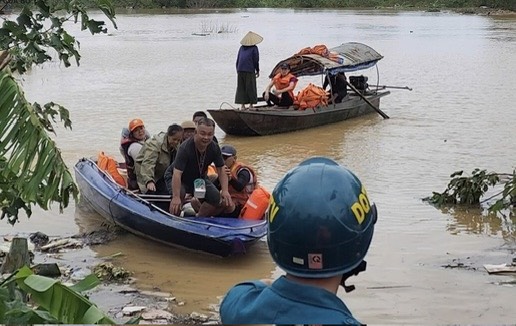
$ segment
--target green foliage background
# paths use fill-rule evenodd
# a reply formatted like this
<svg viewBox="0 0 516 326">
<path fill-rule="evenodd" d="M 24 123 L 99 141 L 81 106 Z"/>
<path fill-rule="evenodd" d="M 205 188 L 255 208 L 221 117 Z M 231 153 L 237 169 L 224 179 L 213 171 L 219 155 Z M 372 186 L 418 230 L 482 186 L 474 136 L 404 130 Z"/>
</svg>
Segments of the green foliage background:
<svg viewBox="0 0 516 326">
<path fill-rule="evenodd" d="M 472 8 L 482 6 L 487 6 L 491 8 L 502 9 L 516 10 L 516 1 L 512 0 L 115 0 L 113 4 L 117 7 L 150 8 L 161 7 L 194 8 L 383 8 L 388 7 L 409 8 Z"/>
</svg>

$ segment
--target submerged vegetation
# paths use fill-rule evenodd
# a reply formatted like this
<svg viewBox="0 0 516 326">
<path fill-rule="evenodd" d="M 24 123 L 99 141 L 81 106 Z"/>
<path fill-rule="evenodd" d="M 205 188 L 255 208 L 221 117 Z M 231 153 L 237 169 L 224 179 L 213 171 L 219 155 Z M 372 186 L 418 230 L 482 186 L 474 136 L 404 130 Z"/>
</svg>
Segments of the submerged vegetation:
<svg viewBox="0 0 516 326">
<path fill-rule="evenodd" d="M 506 173 L 497 173 L 493 172 L 489 173 L 485 170 L 478 169 L 472 171 L 471 176 L 463 176 L 463 171 L 457 171 L 450 175 L 451 180 L 448 185 L 445 191 L 441 193 L 433 192 L 432 196 L 422 199 L 440 207 L 448 205 L 479 205 L 484 203 L 488 203 L 488 211 L 494 213 L 499 213 L 505 216 L 504 212 L 508 212 L 509 216 L 513 216 L 516 203 L 516 169 L 512 174 Z M 494 194 L 486 198 L 483 198 L 489 190 L 497 187 Z M 499 189 L 503 184 L 503 189 Z"/>
</svg>

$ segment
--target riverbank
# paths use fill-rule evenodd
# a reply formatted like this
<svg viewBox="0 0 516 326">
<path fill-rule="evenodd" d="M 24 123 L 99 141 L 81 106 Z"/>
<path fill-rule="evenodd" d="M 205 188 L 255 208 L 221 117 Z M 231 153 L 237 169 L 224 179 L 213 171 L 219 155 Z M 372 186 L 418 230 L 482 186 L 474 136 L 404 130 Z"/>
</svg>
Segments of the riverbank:
<svg viewBox="0 0 516 326">
<path fill-rule="evenodd" d="M 57 278 L 62 284 L 71 285 L 76 283 L 93 273 L 103 281 L 100 285 L 84 293 L 95 304 L 111 318 L 121 324 L 126 323 L 133 318 L 140 317 L 140 323 L 151 324 L 183 324 L 187 325 L 202 324 L 215 324 L 220 323 L 217 307 L 213 307 L 213 312 L 209 315 L 193 311 L 188 314 L 182 314 L 175 311 L 174 306 L 184 306 L 185 303 L 177 299 L 173 293 L 162 292 L 159 288 L 154 287 L 152 291 L 145 291 L 139 290 L 133 286 L 138 280 L 132 277 L 132 272 L 122 269 L 117 262 L 124 258 L 124 254 L 116 254 L 106 257 L 96 257 L 92 251 L 91 246 L 104 244 L 116 238 L 122 231 L 115 229 L 85 234 L 79 234 L 71 237 L 47 239 L 44 243 L 39 243 L 33 239 L 28 240 L 32 266 L 57 264 L 61 275 Z M 13 237 L 4 235 L 0 241 L 0 267 L 9 249 Z M 46 238 L 43 233 L 37 238 Z"/>
</svg>

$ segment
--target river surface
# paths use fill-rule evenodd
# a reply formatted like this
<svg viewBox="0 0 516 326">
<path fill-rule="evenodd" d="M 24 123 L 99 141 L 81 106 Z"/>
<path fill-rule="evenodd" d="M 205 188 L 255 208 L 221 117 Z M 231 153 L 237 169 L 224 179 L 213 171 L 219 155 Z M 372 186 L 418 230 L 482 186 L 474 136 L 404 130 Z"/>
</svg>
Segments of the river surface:
<svg viewBox="0 0 516 326">
<path fill-rule="evenodd" d="M 392 89 L 392 95 L 382 98 L 381 107 L 392 119 L 386 120 L 374 114 L 365 117 L 299 132 L 262 137 L 244 138 L 227 136 L 220 129 L 215 132 L 220 142 L 235 144 L 240 159 L 255 166 L 262 183 L 271 190 L 286 171 L 308 157 L 318 155 L 330 157 L 354 171 L 366 186 L 370 197 L 378 206 L 379 216 L 372 244 L 367 257 L 368 271 L 351 280 L 358 289 L 350 294 L 339 293 L 356 317 L 364 323 L 454 324 L 513 323 L 516 319 L 516 277 L 488 275 L 481 265 L 510 262 L 516 250 L 516 220 L 482 215 L 480 210 L 439 210 L 420 200 L 435 191 L 443 191 L 454 171 L 478 168 L 509 173 L 516 167 L 516 93 L 513 81 L 516 74 L 516 18 L 464 15 L 449 13 L 313 10 L 252 10 L 247 11 L 159 14 L 122 13 L 117 16 L 118 30 L 111 30 L 109 35 L 92 36 L 71 27 L 81 43 L 81 67 L 65 68 L 57 63 L 48 64 L 24 76 L 22 83 L 29 100 L 42 103 L 54 101 L 69 108 L 73 122 L 73 131 L 58 127 L 56 140 L 70 168 L 81 157 L 95 156 L 100 149 L 119 158 L 118 145 L 121 129 L 132 117 L 141 117 L 151 132 L 165 131 L 168 125 L 190 119 L 194 111 L 233 105 L 236 77 L 234 63 L 240 39 L 250 29 L 265 37 L 260 46 L 262 74 L 258 80 L 259 93 L 265 88 L 271 70 L 277 62 L 307 46 L 325 44 L 331 47 L 350 41 L 364 42 L 385 56 L 378 64 L 379 82 L 375 68 L 365 71 L 371 84 L 413 87 L 413 91 Z M 262 241 L 245 257 L 222 259 L 168 247 L 126 233 L 109 244 L 93 247 L 92 255 L 105 256 L 119 252 L 125 255 L 116 262 L 135 273 L 137 287 L 172 292 L 185 306 L 171 308 L 179 312 L 210 311 L 233 283 L 250 278 L 276 277 L 281 274 L 269 256 L 266 241 Z M 64 236 L 101 227 L 99 216 L 87 208 L 72 205 L 62 214 L 37 210 L 30 219 L 24 218 L 14 228 L 0 223 L 0 234 L 25 234 L 39 230 L 53 236 Z M 212 29 L 229 31 L 205 36 L 194 36 Z M 461 264 L 464 268 L 444 268 Z"/>
</svg>

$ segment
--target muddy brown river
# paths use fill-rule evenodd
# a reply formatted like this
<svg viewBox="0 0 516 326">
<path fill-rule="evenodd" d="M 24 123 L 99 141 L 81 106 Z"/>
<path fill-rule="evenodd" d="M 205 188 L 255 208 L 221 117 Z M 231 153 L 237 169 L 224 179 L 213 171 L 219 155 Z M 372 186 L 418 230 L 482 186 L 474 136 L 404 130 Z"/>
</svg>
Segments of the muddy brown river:
<svg viewBox="0 0 516 326">
<path fill-rule="evenodd" d="M 66 69 L 57 62 L 35 69 L 21 80 L 28 99 L 42 103 L 54 101 L 68 107 L 73 121 L 73 132 L 58 127 L 56 140 L 70 168 L 82 157 L 94 156 L 100 150 L 120 158 L 117 148 L 121 129 L 133 117 L 142 117 L 151 133 L 165 130 L 170 123 L 191 119 L 193 111 L 233 104 L 236 83 L 235 58 L 241 37 L 250 29 L 264 36 L 260 48 L 262 73 L 258 81 L 259 92 L 268 84 L 267 75 L 277 62 L 307 46 L 325 44 L 331 47 L 350 40 L 366 43 L 385 56 L 378 64 L 379 82 L 376 69 L 364 71 L 372 84 L 413 87 L 413 91 L 395 90 L 381 101 L 381 109 L 390 116 L 389 121 L 373 115 L 300 132 L 262 137 L 245 138 L 228 136 L 218 128 L 216 135 L 221 143 L 230 143 L 237 148 L 239 158 L 255 167 L 262 184 L 271 190 L 286 171 L 308 157 L 318 155 L 330 157 L 354 171 L 361 179 L 378 208 L 379 218 L 368 257 L 368 270 L 350 281 L 358 288 L 350 294 L 339 293 L 358 320 L 372 324 L 490 324 L 515 323 L 516 276 L 488 275 L 482 265 L 511 262 L 516 250 L 516 219 L 488 216 L 478 209 L 439 210 L 423 202 L 421 198 L 445 189 L 451 173 L 458 170 L 472 171 L 476 167 L 493 171 L 511 173 L 516 167 L 516 95 L 512 77 L 516 75 L 516 18 L 420 12 L 250 9 L 246 11 L 181 14 L 150 14 L 122 13 L 118 15 L 119 28 L 104 36 L 93 36 L 74 30 L 81 43 L 82 65 Z M 86 255 L 100 257 L 122 253 L 115 263 L 133 272 L 139 289 L 168 291 L 186 304 L 170 308 L 181 313 L 211 311 L 231 285 L 242 280 L 277 276 L 281 273 L 270 258 L 265 239 L 246 256 L 223 259 L 169 247 L 129 234 L 123 234 L 111 243 L 92 247 Z M 35 211 L 29 220 L 25 217 L 14 227 L 0 223 L 0 235 L 22 235 L 39 230 L 53 236 L 64 236 L 105 227 L 98 215 L 86 207 L 72 205 L 64 213 Z M 192 34 L 223 27 L 230 33 L 214 33 L 203 37 Z"/>
</svg>

